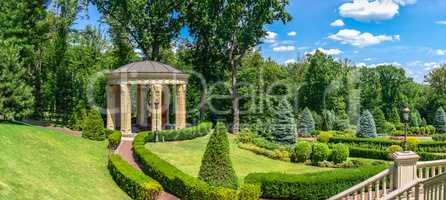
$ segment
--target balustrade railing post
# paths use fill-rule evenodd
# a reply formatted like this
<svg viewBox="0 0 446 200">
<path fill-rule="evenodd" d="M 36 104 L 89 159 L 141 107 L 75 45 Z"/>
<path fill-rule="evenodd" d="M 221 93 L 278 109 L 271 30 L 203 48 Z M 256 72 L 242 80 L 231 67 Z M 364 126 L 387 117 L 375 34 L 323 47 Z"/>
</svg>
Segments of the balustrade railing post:
<svg viewBox="0 0 446 200">
<path fill-rule="evenodd" d="M 417 161 L 418 161 L 420 157 L 415 153 L 411 151 L 408 151 L 404 152 L 397 152 L 391 155 L 394 160 L 394 166 L 395 168 L 393 173 L 394 182 L 393 180 L 394 188 L 398 189 L 417 180 Z"/>
</svg>

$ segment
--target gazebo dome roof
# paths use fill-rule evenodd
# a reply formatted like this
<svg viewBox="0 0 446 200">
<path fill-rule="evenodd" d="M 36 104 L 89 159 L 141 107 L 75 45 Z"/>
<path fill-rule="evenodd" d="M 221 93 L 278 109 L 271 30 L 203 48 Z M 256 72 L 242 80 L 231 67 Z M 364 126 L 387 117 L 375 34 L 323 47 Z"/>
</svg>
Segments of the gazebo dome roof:
<svg viewBox="0 0 446 200">
<path fill-rule="evenodd" d="M 119 68 L 112 71 L 112 73 L 178 73 L 176 74 L 182 73 L 181 71 L 169 65 L 161 63 L 154 61 L 138 61 L 140 62 L 135 62 L 127 64 Z"/>
<path fill-rule="evenodd" d="M 110 84 L 119 84 L 123 83 L 136 84 L 148 84 L 155 83 L 176 84 L 187 83 L 188 75 L 177 69 L 169 65 L 154 61 L 140 61 L 127 64 L 110 72 L 107 77 Z"/>
</svg>

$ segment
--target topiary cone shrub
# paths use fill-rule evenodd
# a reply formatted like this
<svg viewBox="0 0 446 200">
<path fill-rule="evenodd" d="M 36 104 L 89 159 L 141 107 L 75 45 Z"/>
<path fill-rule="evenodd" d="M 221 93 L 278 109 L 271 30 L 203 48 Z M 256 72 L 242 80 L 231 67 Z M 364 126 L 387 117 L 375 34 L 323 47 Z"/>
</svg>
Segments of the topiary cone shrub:
<svg viewBox="0 0 446 200">
<path fill-rule="evenodd" d="M 104 123 L 102 118 L 99 112 L 95 109 L 90 109 L 92 110 L 89 110 L 86 117 L 83 121 L 82 128 L 82 137 L 87 138 L 92 140 L 96 140 L 101 141 L 99 140 L 104 140 L 106 136 L 105 133 Z"/>
<path fill-rule="evenodd" d="M 202 159 L 202 163 L 199 172 L 199 178 L 212 186 L 220 186 L 228 188 L 237 189 L 238 185 L 238 181 L 229 154 L 230 149 L 226 126 L 223 122 L 218 122 L 215 130 L 210 137 L 209 141 Z"/>
<path fill-rule="evenodd" d="M 357 133 L 357 137 L 368 138 L 373 137 L 377 137 L 377 133 L 374 119 L 371 113 L 367 110 L 365 110 L 360 117 L 358 127 Z"/>
<path fill-rule="evenodd" d="M 433 122 L 434 127 L 436 128 L 437 132 L 442 133 L 446 133 L 446 116 L 445 112 L 442 107 L 439 107 L 436 112 Z"/>
<path fill-rule="evenodd" d="M 315 123 L 312 115 L 310 110 L 306 107 L 303 111 L 301 116 L 299 120 L 298 129 L 299 134 L 301 134 L 305 136 L 311 136 L 312 134 L 315 130 Z"/>
</svg>

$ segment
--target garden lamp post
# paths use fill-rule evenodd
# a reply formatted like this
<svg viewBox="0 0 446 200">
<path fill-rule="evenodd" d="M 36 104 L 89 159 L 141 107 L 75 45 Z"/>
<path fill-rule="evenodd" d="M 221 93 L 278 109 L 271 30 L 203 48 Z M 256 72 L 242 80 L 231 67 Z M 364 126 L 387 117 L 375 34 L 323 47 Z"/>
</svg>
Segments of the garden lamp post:
<svg viewBox="0 0 446 200">
<path fill-rule="evenodd" d="M 406 107 L 402 109 L 403 116 L 404 128 L 404 135 L 405 133 L 404 140 L 404 150 L 406 151 L 408 150 L 407 145 L 407 136 L 409 121 L 409 114 L 411 110 L 407 107 Z"/>
<path fill-rule="evenodd" d="M 159 141 L 159 137 L 158 122 L 157 115 L 158 117 L 159 101 L 157 100 L 156 99 L 154 103 L 155 107 L 155 116 L 152 117 L 155 117 L 156 121 L 155 119 L 155 137 L 156 135 L 155 141 L 157 142 Z"/>
</svg>

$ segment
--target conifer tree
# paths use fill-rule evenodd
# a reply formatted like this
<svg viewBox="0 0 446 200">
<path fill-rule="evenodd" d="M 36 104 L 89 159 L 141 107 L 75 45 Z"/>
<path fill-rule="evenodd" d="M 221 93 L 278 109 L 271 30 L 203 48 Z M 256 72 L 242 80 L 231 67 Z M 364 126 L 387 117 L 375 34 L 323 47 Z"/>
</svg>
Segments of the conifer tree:
<svg viewBox="0 0 446 200">
<path fill-rule="evenodd" d="M 87 138 L 92 140 L 96 140 L 100 141 L 105 139 L 105 132 L 104 123 L 102 118 L 98 110 L 94 109 L 90 109 L 92 110 L 89 110 L 86 117 L 83 121 L 82 128 L 82 137 Z"/>
<path fill-rule="evenodd" d="M 437 132 L 441 133 L 445 133 L 446 131 L 446 116 L 445 112 L 442 107 L 439 107 L 436 112 L 434 119 L 433 124 L 437 131 Z"/>
<path fill-rule="evenodd" d="M 393 107 L 391 111 L 391 112 L 388 117 L 388 121 L 396 125 L 400 123 L 401 123 L 400 118 L 400 114 L 397 108 Z"/>
<path fill-rule="evenodd" d="M 411 127 L 418 127 L 422 124 L 422 120 L 419 112 L 417 111 L 419 110 L 414 110 L 414 111 L 410 113 L 410 123 Z"/>
<path fill-rule="evenodd" d="M 273 114 L 272 124 L 272 128 L 271 132 L 274 140 L 280 143 L 285 144 L 294 144 L 296 140 L 296 125 L 293 113 L 292 112 L 291 106 L 289 104 L 287 100 L 283 100 L 281 101 L 280 101 L 278 106 L 276 110 Z"/>
<path fill-rule="evenodd" d="M 315 124 L 311 111 L 306 107 L 303 111 L 300 118 L 298 126 L 298 131 L 299 133 L 304 135 L 309 136 L 315 131 Z"/>
<path fill-rule="evenodd" d="M 222 122 L 218 122 L 215 130 L 211 135 L 204 154 L 202 160 L 202 162 L 199 173 L 199 178 L 212 186 L 219 186 L 236 189 L 238 184 L 237 179 L 234 168 L 233 168 L 229 153 L 230 149 L 226 126 Z"/>
<path fill-rule="evenodd" d="M 371 113 L 367 110 L 365 110 L 360 117 L 358 126 L 357 137 L 369 138 L 370 137 L 377 137 L 375 122 Z"/>
<path fill-rule="evenodd" d="M 335 124 L 336 118 L 336 116 L 333 111 L 327 110 L 323 110 L 322 113 L 322 119 L 323 117 L 322 125 L 322 129 L 326 131 L 334 130 L 333 129 Z"/>
<path fill-rule="evenodd" d="M 373 114 L 375 121 L 377 132 L 378 133 L 384 133 L 384 130 L 386 121 L 384 113 L 380 108 L 376 108 L 375 110 L 374 108 Z"/>
</svg>

